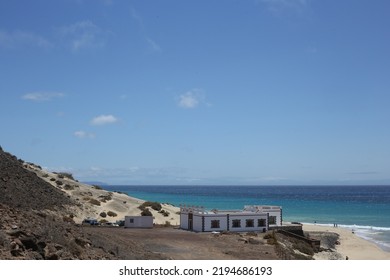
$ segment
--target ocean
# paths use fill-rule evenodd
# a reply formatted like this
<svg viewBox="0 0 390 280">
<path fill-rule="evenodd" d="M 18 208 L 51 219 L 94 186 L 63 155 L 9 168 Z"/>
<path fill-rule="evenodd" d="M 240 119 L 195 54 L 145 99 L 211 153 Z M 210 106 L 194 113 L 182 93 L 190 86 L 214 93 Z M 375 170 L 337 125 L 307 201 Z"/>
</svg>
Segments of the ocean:
<svg viewBox="0 0 390 280">
<path fill-rule="evenodd" d="M 334 224 L 352 230 L 361 237 L 377 244 L 384 250 L 390 252 L 390 186 L 104 186 L 106 190 L 125 192 L 131 196 L 146 200 L 172 204 L 176 206 L 185 205 L 203 206 L 207 209 L 241 209 L 246 205 L 275 205 L 283 207 L 283 221 L 333 226 Z"/>
</svg>

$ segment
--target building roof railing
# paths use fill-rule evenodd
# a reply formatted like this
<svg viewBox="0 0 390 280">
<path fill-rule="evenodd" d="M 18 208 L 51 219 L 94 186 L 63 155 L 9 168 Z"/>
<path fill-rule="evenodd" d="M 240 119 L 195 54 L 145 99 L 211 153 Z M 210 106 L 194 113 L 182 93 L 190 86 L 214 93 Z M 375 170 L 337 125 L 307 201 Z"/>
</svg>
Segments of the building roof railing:
<svg viewBox="0 0 390 280">
<path fill-rule="evenodd" d="M 203 206 L 194 206 L 180 205 L 180 212 L 183 213 L 207 214 L 220 214 L 239 213 L 243 213 L 247 212 L 254 213 L 258 213 L 272 211 L 279 211 L 283 208 L 280 206 L 258 205 L 245 205 L 244 209 L 242 210 L 223 210 L 213 209 L 208 211 L 207 212 Z"/>
</svg>

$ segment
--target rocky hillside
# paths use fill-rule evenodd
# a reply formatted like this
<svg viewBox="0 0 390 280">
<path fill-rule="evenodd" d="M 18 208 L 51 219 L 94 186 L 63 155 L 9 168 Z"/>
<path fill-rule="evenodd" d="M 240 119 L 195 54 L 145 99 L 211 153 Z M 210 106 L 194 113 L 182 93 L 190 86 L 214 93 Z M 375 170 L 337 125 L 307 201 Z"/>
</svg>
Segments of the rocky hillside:
<svg viewBox="0 0 390 280">
<path fill-rule="evenodd" d="M 30 210 L 63 210 L 65 205 L 74 205 L 70 198 L 66 196 L 59 190 L 54 188 L 49 183 L 45 182 L 34 173 L 27 170 L 23 167 L 23 161 L 19 160 L 14 156 L 1 150 L 0 151 L 0 203 L 19 209 Z"/>
<path fill-rule="evenodd" d="M 67 195 L 41 179 L 33 172 L 26 170 L 23 166 L 23 161 L 19 160 L 14 156 L 5 152 L 0 147 L 0 259 L 111 259 L 116 257 L 101 248 L 95 248 L 92 241 L 86 237 L 81 228 L 76 226 L 66 208 L 77 206 Z"/>
<path fill-rule="evenodd" d="M 44 171 L 38 166 L 31 163 L 27 163 L 4 151 L 0 148 L 0 259 L 115 259 L 119 258 L 126 259 L 139 259 L 158 258 L 137 244 L 131 244 L 132 250 L 127 251 L 125 255 L 118 256 L 115 252 L 115 246 L 119 246 L 114 235 L 110 237 L 111 242 L 101 242 L 102 237 L 98 234 L 85 233 L 79 221 L 88 216 L 96 218 L 103 217 L 103 212 L 107 215 L 107 219 L 121 219 L 118 214 L 132 212 L 140 215 L 140 211 L 137 207 L 141 202 L 124 194 L 112 193 L 90 186 L 79 183 L 70 177 Z M 160 219 L 172 219 L 173 214 L 168 218 L 153 212 Z M 168 205 L 164 207 L 172 212 L 176 209 Z"/>
</svg>

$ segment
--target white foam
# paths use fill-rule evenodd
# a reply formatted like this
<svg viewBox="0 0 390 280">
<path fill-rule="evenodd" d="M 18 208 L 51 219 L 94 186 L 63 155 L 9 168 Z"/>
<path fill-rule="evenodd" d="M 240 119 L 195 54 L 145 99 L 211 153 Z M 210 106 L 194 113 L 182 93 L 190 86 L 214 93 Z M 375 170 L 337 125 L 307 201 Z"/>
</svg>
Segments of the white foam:
<svg viewBox="0 0 390 280">
<path fill-rule="evenodd" d="M 382 231 L 390 231 L 390 227 L 383 227 L 371 226 L 357 225 L 353 225 L 337 224 L 337 227 L 352 229 L 359 230 L 363 230 Z M 313 225 L 317 225 L 321 226 L 334 227 L 335 224 L 328 224 L 310 223 L 304 223 L 302 224 Z"/>
</svg>

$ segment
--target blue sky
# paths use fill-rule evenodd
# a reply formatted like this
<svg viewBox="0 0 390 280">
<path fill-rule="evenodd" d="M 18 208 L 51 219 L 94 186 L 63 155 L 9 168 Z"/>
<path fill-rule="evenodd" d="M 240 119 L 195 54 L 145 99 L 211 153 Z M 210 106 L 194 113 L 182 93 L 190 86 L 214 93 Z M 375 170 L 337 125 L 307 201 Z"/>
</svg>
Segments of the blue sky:
<svg viewBox="0 0 390 280">
<path fill-rule="evenodd" d="M 149 1 L 91 0 L 35 1 L 1 0 L 0 5 L 0 144 L 4 149 L 27 161 L 31 161 L 51 170 L 72 172 L 81 181 L 99 181 L 115 184 L 240 184 L 260 185 L 289 184 L 390 184 L 390 17 L 390 2 L 386 0 L 343 0 L 339 1 L 303 0 Z"/>
</svg>

